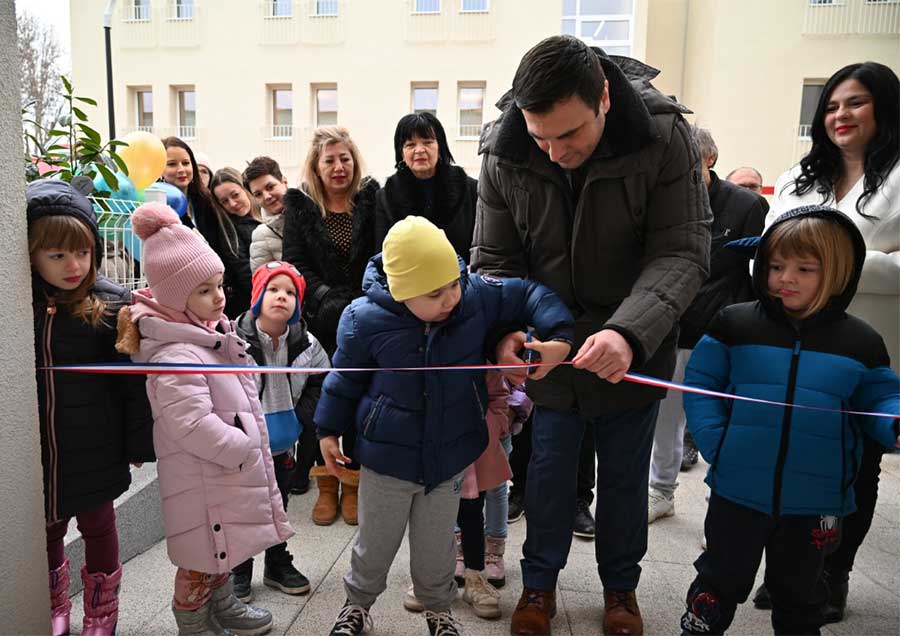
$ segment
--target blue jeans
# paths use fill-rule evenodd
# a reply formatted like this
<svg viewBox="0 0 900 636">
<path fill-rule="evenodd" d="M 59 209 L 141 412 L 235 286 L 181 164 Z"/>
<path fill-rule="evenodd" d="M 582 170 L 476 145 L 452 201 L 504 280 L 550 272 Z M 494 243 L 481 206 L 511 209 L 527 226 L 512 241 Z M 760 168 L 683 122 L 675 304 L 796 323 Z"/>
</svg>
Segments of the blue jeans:
<svg viewBox="0 0 900 636">
<path fill-rule="evenodd" d="M 650 456 L 659 402 L 642 408 L 589 418 L 574 412 L 561 412 L 536 406 L 533 425 L 533 447 L 525 493 L 525 512 L 528 522 L 522 562 L 523 582 L 526 587 L 542 591 L 554 591 L 559 571 L 565 567 L 572 539 L 576 506 L 576 487 L 579 451 L 586 423 L 592 423 L 597 457 L 597 501 L 595 521 L 595 551 L 598 570 L 604 589 L 611 591 L 634 591 L 637 587 L 641 570 L 639 563 L 647 550 L 648 488 Z"/>
<path fill-rule="evenodd" d="M 485 500 L 485 536 L 507 538 L 508 514 L 508 483 L 504 482 L 493 489 L 486 491 Z M 512 436 L 508 435 L 499 439 L 508 458 L 512 451 Z"/>
</svg>

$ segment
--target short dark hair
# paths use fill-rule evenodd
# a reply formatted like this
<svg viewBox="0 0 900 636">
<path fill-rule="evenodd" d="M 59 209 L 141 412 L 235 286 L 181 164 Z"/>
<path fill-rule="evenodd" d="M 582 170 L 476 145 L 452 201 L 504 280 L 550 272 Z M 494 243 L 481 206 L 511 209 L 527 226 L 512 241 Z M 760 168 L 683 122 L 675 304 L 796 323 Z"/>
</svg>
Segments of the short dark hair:
<svg viewBox="0 0 900 636">
<path fill-rule="evenodd" d="M 513 80 L 512 95 L 516 105 L 521 109 L 540 114 L 550 111 L 556 103 L 574 95 L 598 112 L 606 78 L 597 52 L 577 38 L 566 35 L 548 37 L 527 52 L 521 60 Z"/>
<path fill-rule="evenodd" d="M 448 165 L 452 164 L 454 160 L 448 145 L 444 128 L 436 116 L 428 112 L 420 112 L 406 115 L 399 120 L 394 134 L 395 163 L 399 167 L 403 162 L 402 151 L 404 143 L 415 136 L 425 139 L 436 139 L 438 146 L 438 159 Z"/>
<path fill-rule="evenodd" d="M 258 156 L 249 162 L 242 175 L 243 183 L 244 188 L 249 192 L 251 191 L 250 182 L 262 176 L 271 175 L 280 181 L 284 179 L 278 163 L 273 159 L 267 156 Z"/>
</svg>

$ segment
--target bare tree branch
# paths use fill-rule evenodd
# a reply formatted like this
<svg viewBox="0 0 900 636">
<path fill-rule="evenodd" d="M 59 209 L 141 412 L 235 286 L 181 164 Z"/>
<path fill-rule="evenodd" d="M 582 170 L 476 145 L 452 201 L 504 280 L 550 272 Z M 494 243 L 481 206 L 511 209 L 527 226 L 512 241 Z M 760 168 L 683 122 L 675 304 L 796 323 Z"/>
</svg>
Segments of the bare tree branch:
<svg viewBox="0 0 900 636">
<path fill-rule="evenodd" d="M 62 103 L 59 96 L 61 91 L 60 72 L 56 64 L 62 50 L 55 33 L 51 27 L 40 22 L 33 16 L 25 11 L 17 15 L 22 106 L 38 126 L 25 125 L 27 131 L 33 134 L 40 144 L 44 145 L 47 140 L 47 132 L 52 128 L 59 113 Z"/>
</svg>

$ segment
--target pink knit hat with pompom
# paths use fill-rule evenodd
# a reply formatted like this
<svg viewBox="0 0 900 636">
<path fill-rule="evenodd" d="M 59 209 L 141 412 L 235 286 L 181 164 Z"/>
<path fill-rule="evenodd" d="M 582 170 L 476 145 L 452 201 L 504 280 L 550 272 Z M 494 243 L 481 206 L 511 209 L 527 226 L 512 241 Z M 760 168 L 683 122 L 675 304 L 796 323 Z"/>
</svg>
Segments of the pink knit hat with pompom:
<svg viewBox="0 0 900 636">
<path fill-rule="evenodd" d="M 131 221 L 134 233 L 145 242 L 141 264 L 153 296 L 165 307 L 182 312 L 186 309 L 187 299 L 196 287 L 216 274 L 224 273 L 224 265 L 219 257 L 198 234 L 183 224 L 177 214 L 165 204 L 153 202 L 143 204 L 134 211 Z"/>
</svg>

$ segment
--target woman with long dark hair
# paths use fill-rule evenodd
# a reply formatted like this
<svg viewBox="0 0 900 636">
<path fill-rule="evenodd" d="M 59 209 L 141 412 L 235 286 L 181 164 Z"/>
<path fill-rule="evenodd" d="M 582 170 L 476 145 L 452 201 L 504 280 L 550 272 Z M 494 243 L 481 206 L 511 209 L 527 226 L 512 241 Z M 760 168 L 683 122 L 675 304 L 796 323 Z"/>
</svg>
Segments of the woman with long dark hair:
<svg viewBox="0 0 900 636">
<path fill-rule="evenodd" d="M 894 71 L 879 62 L 849 64 L 836 72 L 825 84 L 811 127 L 812 147 L 796 166 L 781 176 L 775 185 L 775 199 L 766 220 L 767 227 L 783 212 L 806 204 L 825 204 L 839 210 L 852 219 L 862 234 L 868 250 L 855 298 L 847 311 L 864 319 L 879 332 L 886 344 L 893 370 L 900 369 L 900 197 L 900 81 Z M 853 485 L 858 510 L 844 519 L 840 546 L 826 559 L 825 578 L 829 588 L 829 599 L 824 611 L 826 622 L 842 621 L 847 599 L 849 574 L 857 552 L 870 527 L 876 506 L 882 451 L 877 443 L 860 434 L 858 440 L 863 449 L 858 477 Z"/>
<path fill-rule="evenodd" d="M 468 263 L 474 225 L 477 181 L 467 176 L 462 167 L 456 166 L 448 145 L 444 129 L 439 120 L 432 114 L 426 112 L 406 115 L 398 122 L 394 137 L 396 173 L 388 178 L 383 189 L 379 191 L 376 201 L 376 246 L 379 251 L 388 230 L 397 222 L 410 215 L 424 216 L 444 231 L 457 253 Z"/>
</svg>

